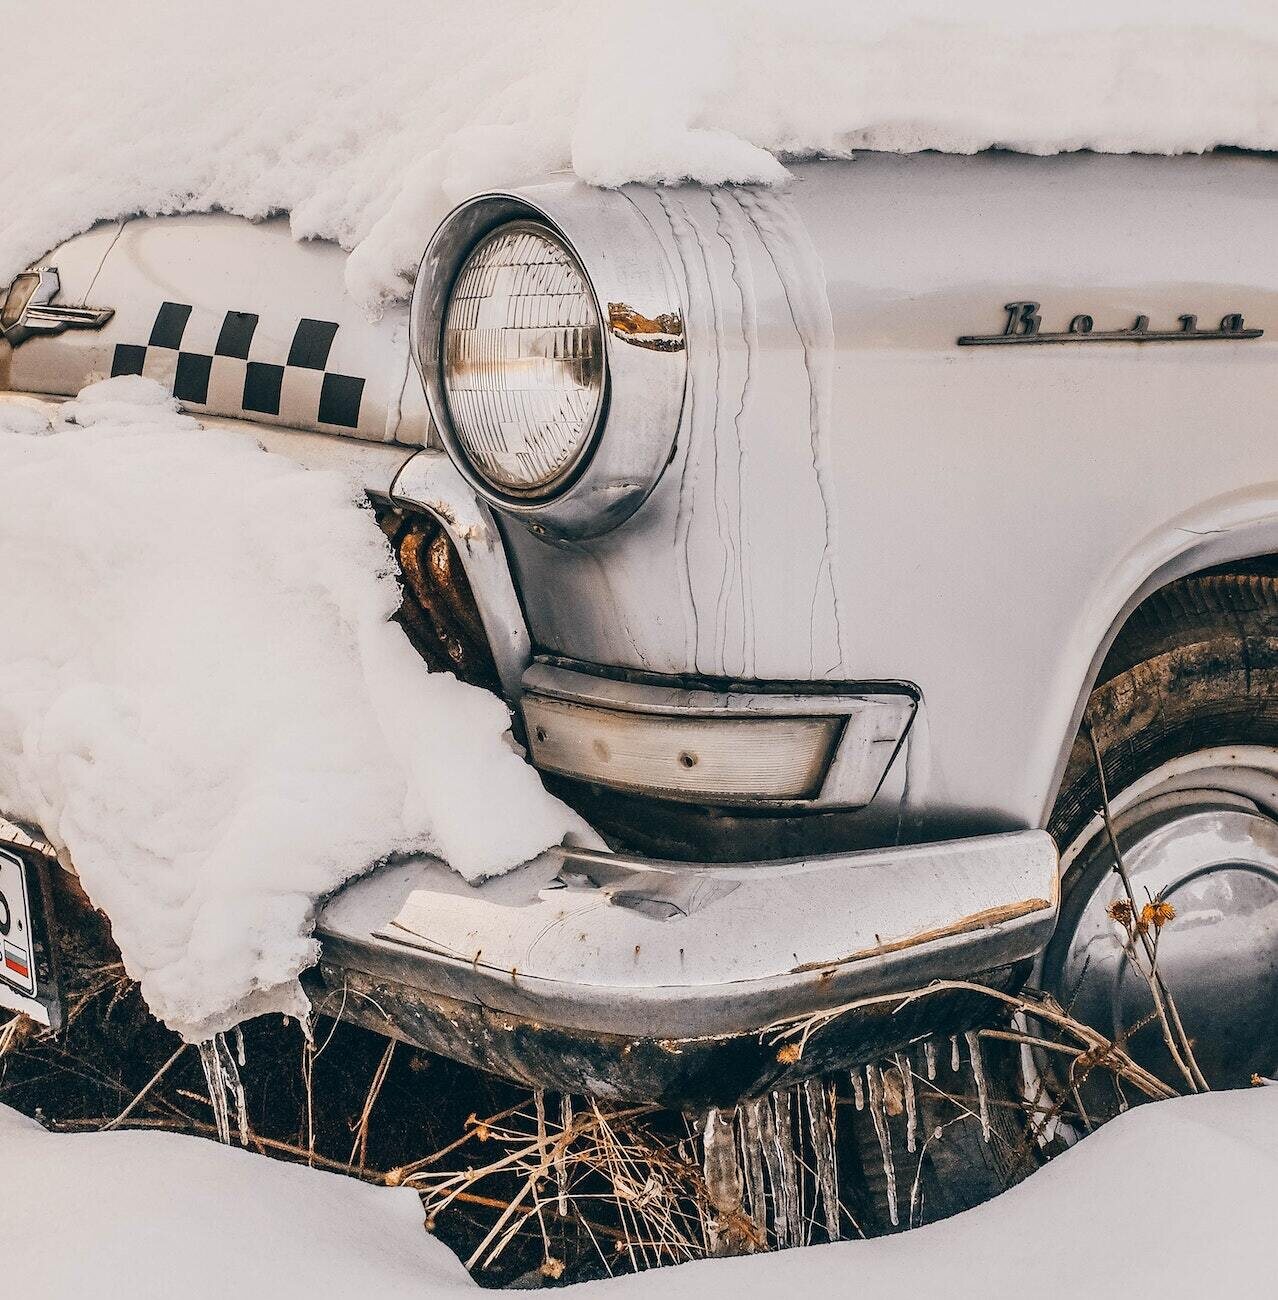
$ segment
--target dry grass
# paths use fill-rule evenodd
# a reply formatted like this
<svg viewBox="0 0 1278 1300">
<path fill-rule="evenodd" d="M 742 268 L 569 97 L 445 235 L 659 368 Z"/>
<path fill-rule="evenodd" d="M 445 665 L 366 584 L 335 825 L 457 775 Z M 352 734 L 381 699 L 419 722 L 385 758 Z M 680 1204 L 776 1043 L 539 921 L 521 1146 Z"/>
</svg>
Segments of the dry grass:
<svg viewBox="0 0 1278 1300">
<path fill-rule="evenodd" d="M 32 1019 L 24 1014 L 18 1014 L 13 1016 L 0 1027 L 0 1060 L 21 1048 L 41 1033 L 41 1027 Z"/>
<path fill-rule="evenodd" d="M 515 1188 L 512 1194 L 488 1199 L 502 1210 L 466 1262 L 469 1268 L 489 1268 L 522 1230 L 535 1228 L 544 1245 L 543 1271 L 549 1278 L 561 1275 L 564 1265 L 551 1248 L 550 1219 L 573 1220 L 590 1240 L 603 1267 L 611 1274 L 620 1260 L 634 1270 L 692 1259 L 705 1254 L 709 1211 L 705 1186 L 690 1138 L 672 1140 L 644 1122 L 656 1113 L 650 1106 L 607 1111 L 592 1101 L 575 1113 L 568 1102 L 557 1119 L 547 1115 L 543 1096 L 534 1093 L 527 1104 L 482 1121 L 471 1115 L 464 1137 L 439 1152 L 392 1172 L 393 1180 L 419 1189 L 431 1223 L 461 1197 L 474 1202 L 474 1187 L 498 1180 Z M 468 1160 L 489 1143 L 496 1150 L 480 1164 Z M 446 1157 L 465 1162 L 460 1168 L 442 1165 Z"/>
</svg>

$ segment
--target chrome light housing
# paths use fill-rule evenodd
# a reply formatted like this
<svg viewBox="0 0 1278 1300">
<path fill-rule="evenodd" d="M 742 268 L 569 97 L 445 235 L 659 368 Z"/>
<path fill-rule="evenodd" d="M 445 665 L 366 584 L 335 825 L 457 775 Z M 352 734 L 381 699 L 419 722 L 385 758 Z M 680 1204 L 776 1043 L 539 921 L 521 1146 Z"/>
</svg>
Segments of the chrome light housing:
<svg viewBox="0 0 1278 1300">
<path fill-rule="evenodd" d="M 711 807 L 747 807 L 797 811 L 863 807 L 872 801 L 902 746 L 918 708 L 918 692 L 906 683 L 820 684 L 686 684 L 636 673 L 619 680 L 579 667 L 537 659 L 524 672 L 520 702 L 533 763 L 541 770 L 597 786 Z"/>
<path fill-rule="evenodd" d="M 638 509 L 670 460 L 682 407 L 687 372 L 683 316 L 669 260 L 651 227 L 625 194 L 593 190 L 577 183 L 555 183 L 513 193 L 480 195 L 447 216 L 428 246 L 415 286 L 411 320 L 412 349 L 439 438 L 464 477 L 486 502 L 540 533 L 567 538 L 590 537 L 615 528 Z"/>
</svg>

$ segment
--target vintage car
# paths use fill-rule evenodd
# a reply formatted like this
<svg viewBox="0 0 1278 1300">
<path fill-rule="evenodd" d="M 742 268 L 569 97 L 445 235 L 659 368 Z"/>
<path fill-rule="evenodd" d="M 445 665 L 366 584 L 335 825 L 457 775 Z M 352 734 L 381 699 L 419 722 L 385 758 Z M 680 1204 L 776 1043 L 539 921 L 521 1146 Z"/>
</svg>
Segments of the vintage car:
<svg viewBox="0 0 1278 1300">
<path fill-rule="evenodd" d="M 427 665 L 504 694 L 529 762 L 606 837 L 614 852 L 565 847 L 479 886 L 432 860 L 393 861 L 328 900 L 319 919 L 326 1006 L 371 1028 L 540 1088 L 693 1108 L 751 1097 L 990 1021 L 1001 1009 L 977 988 L 1017 989 L 1027 978 L 1112 1038 L 1147 1020 L 1148 986 L 1134 976 L 1109 905 L 1122 896 L 1116 844 L 1136 899 L 1174 904 L 1157 956 L 1210 1083 L 1241 1083 L 1278 1065 L 1278 454 L 1271 427 L 1278 404 L 1278 159 L 1232 152 L 1183 157 L 866 154 L 795 166 L 788 188 L 593 188 L 564 177 L 464 201 L 429 238 L 411 302 L 373 320 L 344 293 L 341 250 L 292 240 L 285 223 L 207 214 L 105 223 L 55 249 L 9 290 L 0 386 L 46 404 L 112 374 L 155 377 L 207 425 L 246 427 L 272 452 L 358 471 L 403 572 L 402 624 Z M 25 979 L 4 971 L 8 1002 L 47 1012 L 39 942 Z M 18 835 L 4 870 L 21 874 L 38 915 L 37 852 Z M 1164 1048 L 1153 1030 L 1128 1045 L 1156 1067 Z M 778 1027 L 807 1021 L 802 1052 L 781 1048 Z"/>
</svg>

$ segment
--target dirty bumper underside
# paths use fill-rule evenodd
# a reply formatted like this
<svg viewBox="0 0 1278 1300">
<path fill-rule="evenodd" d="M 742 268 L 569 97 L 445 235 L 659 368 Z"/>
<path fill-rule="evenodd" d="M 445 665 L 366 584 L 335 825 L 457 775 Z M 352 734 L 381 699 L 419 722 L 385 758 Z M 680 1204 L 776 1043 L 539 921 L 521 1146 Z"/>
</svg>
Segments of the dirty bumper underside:
<svg viewBox="0 0 1278 1300">
<path fill-rule="evenodd" d="M 966 990 L 942 990 L 903 1005 L 903 998 L 843 1013 L 807 1036 L 796 1058 L 797 1033 L 780 1026 L 687 1039 L 632 1036 L 550 1024 L 422 990 L 392 979 L 325 962 L 320 966 L 324 989 L 314 991 L 321 1014 L 336 1015 L 371 1030 L 535 1088 L 555 1090 L 630 1103 L 653 1103 L 681 1110 L 728 1104 L 814 1075 L 870 1062 L 932 1033 L 956 1034 L 990 1020 L 997 1010 L 986 995 Z M 993 989 L 1017 988 L 1029 971 L 1028 961 L 995 970 L 968 972 L 971 979 Z"/>
</svg>

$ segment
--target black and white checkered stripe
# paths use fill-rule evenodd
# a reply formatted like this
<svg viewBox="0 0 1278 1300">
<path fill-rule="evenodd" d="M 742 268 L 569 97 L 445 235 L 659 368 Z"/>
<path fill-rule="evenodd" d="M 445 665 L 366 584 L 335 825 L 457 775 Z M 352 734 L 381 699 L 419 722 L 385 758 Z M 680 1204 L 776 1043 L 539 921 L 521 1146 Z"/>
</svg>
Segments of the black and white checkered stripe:
<svg viewBox="0 0 1278 1300">
<path fill-rule="evenodd" d="M 166 383 L 181 402 L 219 412 L 237 412 L 284 418 L 303 427 L 317 424 L 349 429 L 358 428 L 365 379 L 326 370 L 330 351 L 339 326 L 335 322 L 303 318 L 297 322 L 285 365 L 248 359 L 259 320 L 257 313 L 226 311 L 213 353 L 183 350 L 183 341 L 192 312 L 192 305 L 165 301 L 159 308 L 147 344 L 116 344 L 111 375 L 145 375 Z"/>
</svg>

